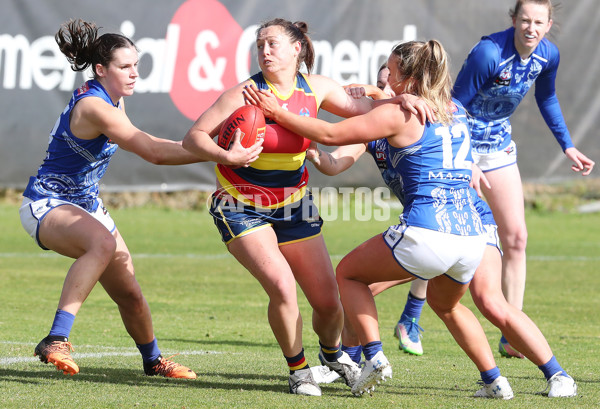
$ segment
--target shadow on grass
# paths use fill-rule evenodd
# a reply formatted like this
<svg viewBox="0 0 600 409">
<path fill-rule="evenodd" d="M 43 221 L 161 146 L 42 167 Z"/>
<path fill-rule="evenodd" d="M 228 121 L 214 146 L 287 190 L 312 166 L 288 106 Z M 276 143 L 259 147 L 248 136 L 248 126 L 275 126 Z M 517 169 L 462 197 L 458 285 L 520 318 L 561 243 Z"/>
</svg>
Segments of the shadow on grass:
<svg viewBox="0 0 600 409">
<path fill-rule="evenodd" d="M 101 384 L 109 384 L 142 387 L 185 388 L 195 388 L 206 389 L 262 391 L 288 393 L 288 376 L 274 376 L 267 374 L 246 373 L 241 374 L 213 371 L 206 373 L 198 372 L 198 379 L 194 380 L 163 378 L 159 376 L 151 377 L 145 376 L 141 370 L 122 369 L 91 367 L 85 367 L 79 374 L 72 376 L 64 375 L 57 371 L 12 370 L 0 368 L 0 382 L 13 383 L 20 383 L 26 385 L 48 385 L 60 382 L 78 382 Z"/>
<path fill-rule="evenodd" d="M 205 345 L 222 345 L 237 346 L 246 347 L 269 348 L 279 348 L 278 344 L 274 341 L 270 342 L 250 342 L 241 340 L 221 339 L 214 339 L 206 338 L 192 339 L 164 338 L 162 337 L 158 340 L 161 342 L 170 342 L 183 343 Z"/>
</svg>

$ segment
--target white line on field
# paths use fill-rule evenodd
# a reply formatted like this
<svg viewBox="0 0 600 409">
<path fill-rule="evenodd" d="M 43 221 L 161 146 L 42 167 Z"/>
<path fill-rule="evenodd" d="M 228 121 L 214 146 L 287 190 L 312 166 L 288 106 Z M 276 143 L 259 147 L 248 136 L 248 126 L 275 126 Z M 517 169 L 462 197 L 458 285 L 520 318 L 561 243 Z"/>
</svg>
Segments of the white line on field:
<svg viewBox="0 0 600 409">
<path fill-rule="evenodd" d="M 139 352 L 134 352 L 129 349 L 121 349 L 121 351 L 115 352 L 110 352 L 78 353 L 76 352 L 72 353 L 72 357 L 76 359 L 92 358 L 97 359 L 113 356 L 139 356 Z M 38 357 L 29 356 L 29 357 L 18 356 L 16 357 L 6 357 L 0 358 L 0 365 L 8 365 L 25 362 L 32 362 L 39 361 Z M 225 352 L 198 350 L 190 350 L 174 353 L 169 353 L 162 350 L 163 356 L 178 355 L 199 355 L 218 354 L 222 354 Z M 16 342 L 2 341 L 3 344 L 12 344 L 27 345 L 27 344 Z M 105 347 L 93 347 L 97 349 L 108 349 Z M 119 348 L 110 348 L 114 350 Z"/>
</svg>

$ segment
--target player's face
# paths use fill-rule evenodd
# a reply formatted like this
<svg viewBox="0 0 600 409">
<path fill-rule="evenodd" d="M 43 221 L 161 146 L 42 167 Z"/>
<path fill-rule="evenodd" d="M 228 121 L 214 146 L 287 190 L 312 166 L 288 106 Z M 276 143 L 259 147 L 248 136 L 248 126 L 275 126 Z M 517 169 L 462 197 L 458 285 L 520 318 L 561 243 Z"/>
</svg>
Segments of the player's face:
<svg viewBox="0 0 600 409">
<path fill-rule="evenodd" d="M 124 96 L 128 96 L 133 94 L 136 80 L 139 75 L 138 68 L 138 53 L 134 47 L 125 47 L 114 50 L 112 60 L 107 67 L 98 65 L 96 69 L 99 79 L 113 100 L 117 100 Z"/>
<path fill-rule="evenodd" d="M 301 48 L 300 42 L 292 43 L 281 26 L 270 26 L 261 30 L 258 35 L 256 41 L 258 56 L 258 63 L 263 73 L 276 72 L 282 70 L 293 68 L 295 73 L 296 64 L 296 60 Z"/>
<path fill-rule="evenodd" d="M 388 81 L 388 85 L 395 95 L 400 95 L 405 91 L 407 78 L 399 71 L 398 66 L 398 57 L 392 54 L 388 59 L 388 66 L 389 72 Z"/>
<path fill-rule="evenodd" d="M 523 57 L 528 57 L 535 49 L 539 43 L 549 31 L 552 25 L 552 20 L 549 18 L 550 14 L 548 7 L 540 4 L 526 2 L 522 6 L 517 16 L 513 17 L 513 25 L 515 29 L 515 45 L 519 54 Z"/>
<path fill-rule="evenodd" d="M 390 71 L 388 67 L 381 69 L 378 74 L 377 81 L 377 87 L 383 91 L 387 95 L 390 97 L 396 96 L 389 84 L 389 75 Z"/>
</svg>

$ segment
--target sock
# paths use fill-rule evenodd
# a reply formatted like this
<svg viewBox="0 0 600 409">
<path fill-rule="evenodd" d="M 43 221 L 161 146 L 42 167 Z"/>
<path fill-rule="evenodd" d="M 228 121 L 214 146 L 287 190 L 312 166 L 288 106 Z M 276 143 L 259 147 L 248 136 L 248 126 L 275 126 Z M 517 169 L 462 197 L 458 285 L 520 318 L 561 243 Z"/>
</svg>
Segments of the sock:
<svg viewBox="0 0 600 409">
<path fill-rule="evenodd" d="M 490 384 L 501 375 L 499 368 L 496 366 L 496 367 L 491 369 L 484 372 L 480 372 L 482 381 L 486 384 Z"/>
<path fill-rule="evenodd" d="M 361 345 L 355 346 L 346 346 L 342 344 L 341 349 L 342 351 L 346 352 L 355 363 L 359 364 L 361 359 L 362 350 L 362 346 Z"/>
<path fill-rule="evenodd" d="M 399 322 L 412 321 L 413 318 L 415 318 L 415 323 L 418 323 L 421 313 L 423 307 L 425 303 L 425 299 L 421 299 L 417 298 L 409 291 L 407 298 L 407 301 L 405 305 L 404 310 L 400 318 Z"/>
<path fill-rule="evenodd" d="M 58 309 L 55 314 L 55 317 L 50 331 L 49 336 L 55 337 L 59 337 L 68 338 L 75 319 L 75 315 L 63 310 Z"/>
<path fill-rule="evenodd" d="M 370 360 L 380 351 L 382 351 L 382 342 L 380 341 L 373 341 L 363 346 L 363 351 L 366 360 Z"/>
<path fill-rule="evenodd" d="M 156 337 L 151 342 L 143 345 L 137 344 L 136 345 L 142 356 L 144 362 L 154 362 L 161 354 L 161 353 L 158 347 Z"/>
<path fill-rule="evenodd" d="M 500 342 L 503 344 L 507 344 L 508 342 L 506 338 L 505 339 L 504 335 L 502 335 L 501 338 Z"/>
<path fill-rule="evenodd" d="M 299 370 L 309 368 L 308 362 L 306 360 L 304 354 L 304 349 L 302 349 L 302 351 L 297 355 L 293 357 L 288 357 L 284 355 L 285 358 L 289 367 L 290 373 L 291 374 L 292 374 L 297 370 Z"/>
<path fill-rule="evenodd" d="M 324 357 L 327 361 L 332 362 L 336 361 L 336 360 L 342 356 L 342 351 L 340 348 L 340 344 L 334 347 L 330 347 L 323 345 L 319 340 L 319 344 Z"/>
<path fill-rule="evenodd" d="M 560 365 L 554 356 L 547 362 L 543 365 L 537 367 L 543 372 L 543 373 L 547 381 L 554 375 L 562 371 L 561 376 L 570 377 L 567 373 Z"/>
</svg>

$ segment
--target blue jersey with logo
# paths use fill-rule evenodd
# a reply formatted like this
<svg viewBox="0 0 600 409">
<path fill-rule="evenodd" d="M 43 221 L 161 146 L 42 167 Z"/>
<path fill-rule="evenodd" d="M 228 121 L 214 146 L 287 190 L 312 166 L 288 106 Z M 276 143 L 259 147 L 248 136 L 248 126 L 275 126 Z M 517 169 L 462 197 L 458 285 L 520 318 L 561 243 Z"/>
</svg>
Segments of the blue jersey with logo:
<svg viewBox="0 0 600 409">
<path fill-rule="evenodd" d="M 479 212 L 475 203 L 478 198 L 474 190 L 470 187 L 472 158 L 468 125 L 465 111 L 458 101 L 455 101 L 454 122 L 450 125 L 427 122 L 422 137 L 415 143 L 403 148 L 397 148 L 390 145 L 387 139 L 374 140 L 368 144 L 368 150 L 373 155 L 385 182 L 404 205 L 402 217 L 406 224 L 452 234 L 473 236 L 483 234 L 484 230 Z"/>
<path fill-rule="evenodd" d="M 104 134 L 90 140 L 80 139 L 73 135 L 70 128 L 70 116 L 73 108 L 78 101 L 86 97 L 99 97 L 113 106 L 113 103 L 103 86 L 96 80 L 90 80 L 73 92 L 71 100 L 57 120 L 50 135 L 49 144 L 44 161 L 38 170 L 37 176 L 31 177 L 23 195 L 33 200 L 38 200 L 49 197 L 61 199 L 78 205 L 90 212 L 95 211 L 98 205 L 97 199 L 99 190 L 98 183 L 105 173 L 111 158 L 118 146 L 110 141 Z"/>
<path fill-rule="evenodd" d="M 500 151 L 507 147 L 511 141 L 511 125 L 509 119 L 535 81 L 535 97 L 541 113 L 563 150 L 573 146 L 569 132 L 565 123 L 555 91 L 555 80 L 560 59 L 558 49 L 554 44 L 544 38 L 527 60 L 522 60 L 514 45 L 515 31 L 512 27 L 504 31 L 485 36 L 471 50 L 458 75 L 453 90 L 454 97 L 460 101 L 471 115 L 469 122 L 471 128 L 473 148 L 479 153 L 490 153 Z"/>
</svg>

